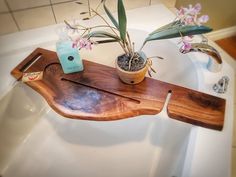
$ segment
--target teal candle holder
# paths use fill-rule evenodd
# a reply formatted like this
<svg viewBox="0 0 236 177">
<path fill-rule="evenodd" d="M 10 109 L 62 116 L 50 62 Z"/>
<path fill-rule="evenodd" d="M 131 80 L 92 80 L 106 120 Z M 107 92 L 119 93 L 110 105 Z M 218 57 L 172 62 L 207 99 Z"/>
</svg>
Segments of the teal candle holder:
<svg viewBox="0 0 236 177">
<path fill-rule="evenodd" d="M 83 63 L 78 51 L 77 48 L 73 48 L 72 45 L 72 41 L 68 40 L 64 41 L 61 41 L 57 42 L 56 47 L 57 55 L 60 61 L 63 71 L 65 74 L 72 73 L 76 72 L 83 71 Z"/>
</svg>

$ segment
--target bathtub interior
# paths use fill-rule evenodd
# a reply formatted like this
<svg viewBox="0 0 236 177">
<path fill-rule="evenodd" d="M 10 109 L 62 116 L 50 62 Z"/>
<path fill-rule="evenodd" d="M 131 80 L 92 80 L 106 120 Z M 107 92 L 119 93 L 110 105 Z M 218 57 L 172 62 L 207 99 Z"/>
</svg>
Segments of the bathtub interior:
<svg viewBox="0 0 236 177">
<path fill-rule="evenodd" d="M 4 177 L 38 177 L 42 176 L 59 177 L 67 176 L 74 177 L 82 176 L 91 177 L 96 176 L 100 177 L 117 176 L 138 177 L 146 176 L 150 177 L 175 176 L 181 176 L 182 171 L 192 125 L 173 120 L 165 117 L 165 109 L 160 115 L 152 116 L 141 116 L 133 118 L 115 121 L 103 122 L 88 121 L 68 119 L 59 115 L 49 108 L 47 104 L 40 95 L 26 85 L 19 83 L 0 101 L 1 113 L 1 120 L 0 124 L 1 138 L 0 154 L 1 174 Z"/>
<path fill-rule="evenodd" d="M 62 177 L 66 176 L 75 177 L 83 176 L 90 177 L 106 177 L 115 176 L 132 177 L 134 176 L 163 177 L 181 176 L 182 171 L 190 134 L 192 127 L 191 125 L 174 120 L 168 118 L 165 113 L 152 116 L 143 116 L 122 120 L 107 122 L 98 122 L 68 119 L 61 116 L 56 113 L 51 109 L 40 95 L 26 85 L 19 83 L 11 89 L 0 101 L 0 135 L 2 140 L 0 143 L 0 174 L 3 177 L 36 177 L 48 176 L 53 177 Z M 153 78 L 194 89 L 198 89 L 198 76 L 194 65 L 188 56 L 180 54 L 176 45 L 176 41 L 170 40 L 160 41 L 156 41 L 148 44 L 144 49 L 148 56 L 153 56 L 157 55 L 163 57 L 163 61 L 158 59 L 153 60 L 153 67 L 157 70 L 157 74 L 153 74 Z M 111 66 L 114 66 L 114 57 L 122 52 L 117 44 L 95 46 L 93 51 L 81 51 L 82 58 Z M 140 41 L 146 36 L 146 32 L 137 30 L 132 32 L 132 37 L 136 42 L 136 46 L 138 49 L 141 45 Z M 55 50 L 55 45 L 45 47 L 46 49 Z M 104 51 L 113 51 L 107 52 L 104 56 Z"/>
<path fill-rule="evenodd" d="M 43 99 L 37 93 L 27 86 L 19 82 L 1 99 L 0 104 L 0 140 L 1 138 L 0 145 L 0 166 L 1 172 L 6 166 L 9 161 L 11 156 L 19 145 L 21 144 L 30 133 L 32 129 L 39 119 L 45 112 L 48 108 Z"/>
<path fill-rule="evenodd" d="M 185 154 L 191 129 L 190 125 L 178 122 L 165 118 L 146 116 L 141 116 L 136 118 L 109 122 L 95 122 L 65 119 L 52 111 L 48 111 L 38 122 L 34 127 L 26 141 L 21 144 L 2 176 L 7 177 L 45 176 L 56 177 L 65 176 L 76 177 L 81 176 L 91 177 L 96 176 L 101 177 L 116 176 L 139 177 L 147 176 L 151 177 L 162 176 L 180 176 L 182 171 Z"/>
</svg>

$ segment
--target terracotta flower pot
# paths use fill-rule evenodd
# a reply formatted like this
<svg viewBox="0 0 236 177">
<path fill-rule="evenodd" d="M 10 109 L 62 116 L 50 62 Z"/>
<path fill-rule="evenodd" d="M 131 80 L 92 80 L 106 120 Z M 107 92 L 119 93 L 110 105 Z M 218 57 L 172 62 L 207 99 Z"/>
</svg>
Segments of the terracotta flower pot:
<svg viewBox="0 0 236 177">
<path fill-rule="evenodd" d="M 124 83 L 131 84 L 137 84 L 143 81 L 147 72 L 149 66 L 149 62 L 147 60 L 145 67 L 144 67 L 141 69 L 137 71 L 126 71 L 119 67 L 118 63 L 117 62 L 118 58 L 117 58 L 115 63 L 116 65 L 116 70 L 119 77 Z"/>
</svg>

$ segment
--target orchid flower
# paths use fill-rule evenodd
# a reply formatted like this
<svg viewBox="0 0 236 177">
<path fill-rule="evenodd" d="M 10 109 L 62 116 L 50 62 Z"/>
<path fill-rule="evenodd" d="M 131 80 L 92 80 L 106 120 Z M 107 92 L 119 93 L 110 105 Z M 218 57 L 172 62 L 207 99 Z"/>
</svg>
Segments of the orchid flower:
<svg viewBox="0 0 236 177">
<path fill-rule="evenodd" d="M 93 46 L 94 42 L 87 38 L 84 38 L 80 36 L 76 39 L 75 39 L 72 45 L 73 48 L 77 48 L 81 49 L 84 48 L 88 50 L 91 50 L 92 48 L 92 44 Z"/>
<path fill-rule="evenodd" d="M 117 12 L 118 12 L 116 19 L 106 6 L 106 0 L 99 1 L 103 6 L 105 12 L 112 25 L 101 15 L 95 10 L 91 9 L 92 12 L 97 16 L 101 18 L 104 23 L 100 25 L 91 26 L 87 27 L 80 24 L 75 19 L 71 25 L 68 21 L 64 21 L 67 26 L 69 32 L 71 32 L 70 37 L 74 42 L 72 47 L 80 49 L 84 48 L 88 50 L 92 50 L 92 45 L 97 44 L 102 44 L 106 43 L 117 42 L 122 48 L 127 56 L 131 56 L 130 61 L 134 60 L 134 43 L 131 42 L 129 35 L 127 31 L 127 20 L 124 5 L 122 0 L 118 0 Z M 182 49 L 187 50 L 191 50 L 191 42 L 192 36 L 187 35 L 196 35 L 206 33 L 212 31 L 212 29 L 202 24 L 207 22 L 209 18 L 207 15 L 200 15 L 201 8 L 201 4 L 198 3 L 193 6 L 191 4 L 186 7 L 182 7 L 177 11 L 177 15 L 174 21 L 168 24 L 158 28 L 149 34 L 145 39 L 139 51 L 141 51 L 145 44 L 150 41 L 157 40 L 173 38 L 177 37 L 181 37 Z M 79 34 L 79 37 L 74 38 L 73 32 Z M 110 29 L 108 32 L 102 28 Z M 94 30 L 99 28 L 103 30 Z M 90 41 L 94 39 L 99 41 Z"/>
<path fill-rule="evenodd" d="M 197 19 L 197 23 L 199 26 L 203 23 L 205 23 L 209 20 L 209 16 L 207 15 L 203 15 Z"/>
<path fill-rule="evenodd" d="M 182 50 L 187 52 L 190 51 L 190 50 L 192 47 L 191 43 L 187 42 L 184 42 L 183 40 L 183 44 L 180 49 L 182 52 Z"/>
<path fill-rule="evenodd" d="M 207 22 L 209 18 L 208 15 L 202 15 L 202 16 L 198 18 L 198 16 L 200 13 L 201 8 L 201 4 L 197 3 L 195 6 L 189 5 L 188 8 L 184 7 L 181 7 L 177 12 L 177 19 L 178 19 L 185 25 L 193 25 L 197 24 L 197 25 L 201 26 L 202 23 L 206 23 Z"/>
<path fill-rule="evenodd" d="M 183 44 L 180 49 L 180 50 L 189 51 L 192 47 L 190 42 L 192 41 L 193 37 L 194 36 L 185 36 L 181 38 L 181 41 Z"/>
<path fill-rule="evenodd" d="M 208 15 L 203 15 L 199 17 L 198 16 L 200 13 L 201 9 L 201 5 L 202 4 L 198 3 L 194 6 L 191 5 L 191 4 L 187 7 L 181 7 L 177 12 L 177 19 L 180 20 L 183 25 L 196 25 L 200 26 L 204 23 L 206 23 L 209 19 Z M 186 37 L 182 37 L 181 40 L 183 44 L 180 49 L 181 50 L 189 51 L 191 48 L 191 43 L 192 36 L 184 36 Z"/>
<path fill-rule="evenodd" d="M 184 8 L 186 14 L 189 14 L 194 16 L 195 15 L 199 14 L 199 13 L 201 9 L 201 5 L 202 4 L 198 3 L 193 7 L 190 3 L 189 8 Z"/>
</svg>

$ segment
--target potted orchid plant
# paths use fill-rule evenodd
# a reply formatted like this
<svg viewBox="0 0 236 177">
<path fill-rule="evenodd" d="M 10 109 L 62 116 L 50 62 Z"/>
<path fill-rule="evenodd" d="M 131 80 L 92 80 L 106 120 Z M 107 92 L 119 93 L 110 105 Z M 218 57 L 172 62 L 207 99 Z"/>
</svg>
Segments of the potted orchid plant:
<svg viewBox="0 0 236 177">
<path fill-rule="evenodd" d="M 187 50 L 191 50 L 191 44 L 190 42 L 194 35 L 206 33 L 212 31 L 212 29 L 202 24 L 207 22 L 209 18 L 206 14 L 199 17 L 201 8 L 201 4 L 196 4 L 195 6 L 189 5 L 189 7 L 181 7 L 177 12 L 176 18 L 170 23 L 155 30 L 149 34 L 143 42 L 142 47 L 137 51 L 135 51 L 134 43 L 130 40 L 130 36 L 127 30 L 127 21 L 125 8 L 122 0 L 117 0 L 117 6 L 118 18 L 116 19 L 112 14 L 109 9 L 106 5 L 106 0 L 102 0 L 100 5 L 102 5 L 105 12 L 110 22 L 107 21 L 103 16 L 98 13 L 97 8 L 93 9 L 89 7 L 90 19 L 96 16 L 100 17 L 104 23 L 100 25 L 92 27 L 86 27 L 79 24 L 73 25 L 66 21 L 67 28 L 79 31 L 79 36 L 74 40 L 73 47 L 77 47 L 79 49 L 85 48 L 88 49 L 92 49 L 92 45 L 116 42 L 120 45 L 124 52 L 123 54 L 117 57 L 116 62 L 117 73 L 122 81 L 128 84 L 136 84 L 142 81 L 145 77 L 146 72 L 150 73 L 155 71 L 151 66 L 151 59 L 146 56 L 142 50 L 146 43 L 150 41 L 180 37 L 182 44 L 181 49 Z M 103 29 L 110 29 L 108 31 Z M 89 18 L 86 18 L 87 21 Z"/>
</svg>

